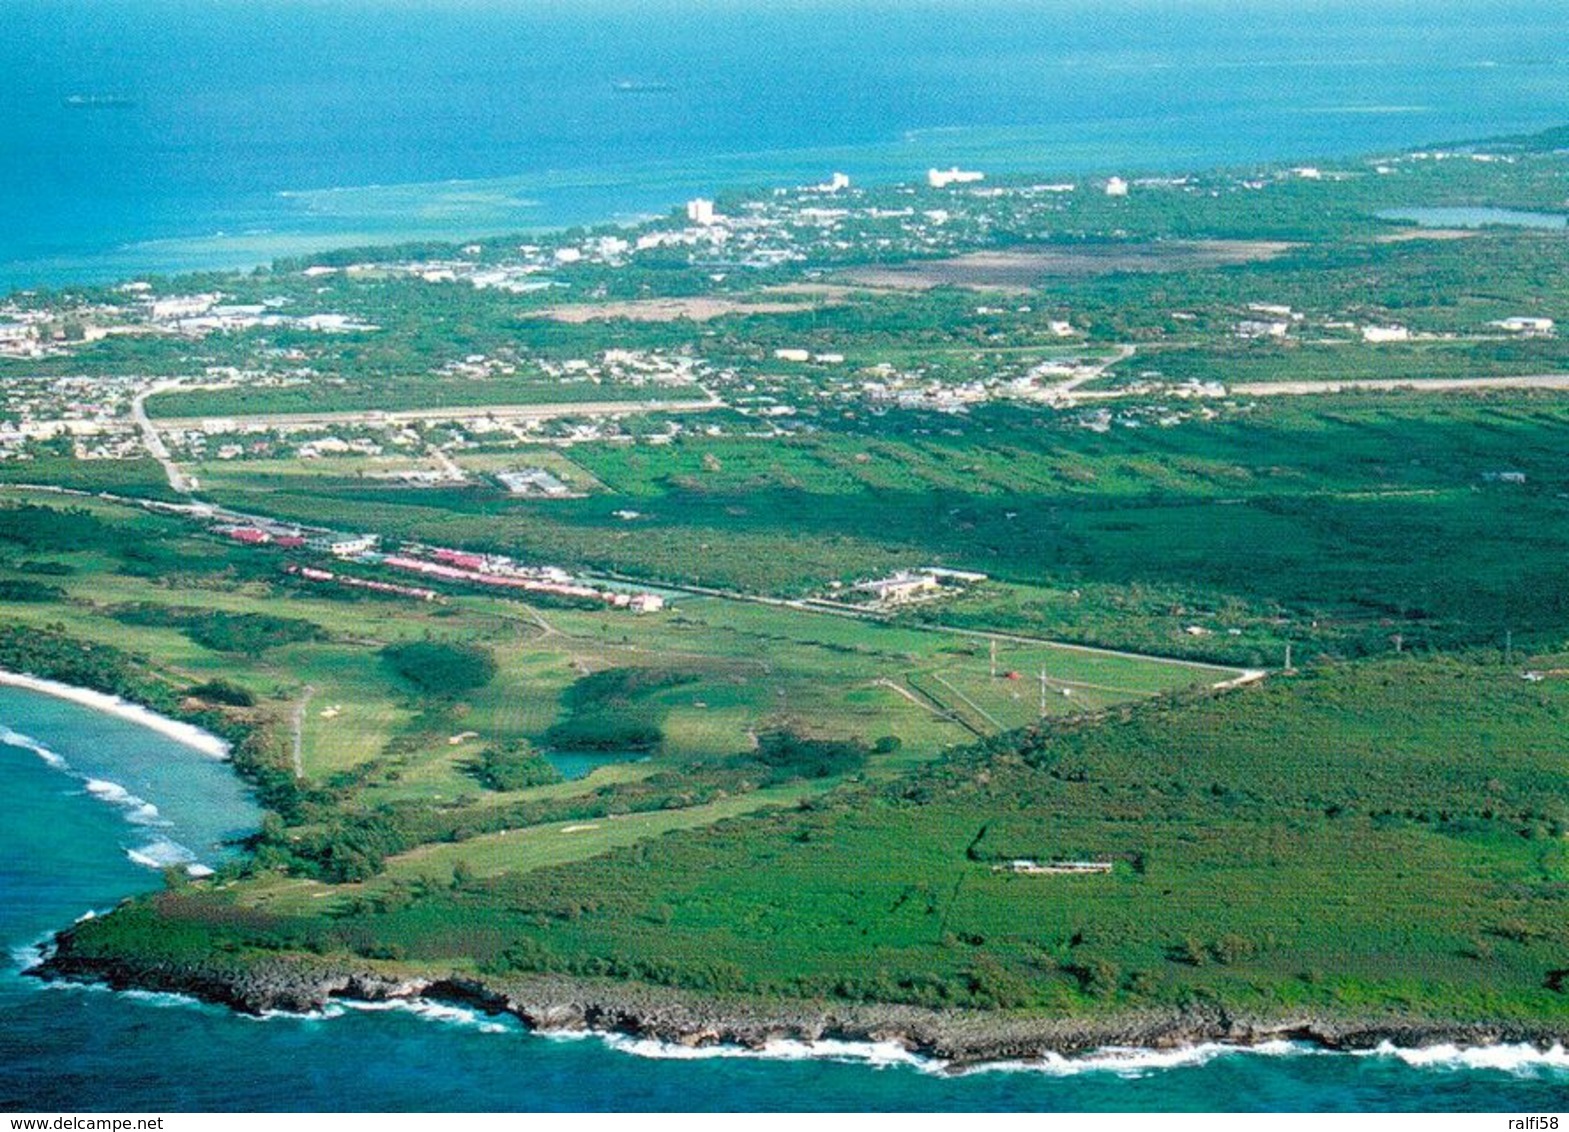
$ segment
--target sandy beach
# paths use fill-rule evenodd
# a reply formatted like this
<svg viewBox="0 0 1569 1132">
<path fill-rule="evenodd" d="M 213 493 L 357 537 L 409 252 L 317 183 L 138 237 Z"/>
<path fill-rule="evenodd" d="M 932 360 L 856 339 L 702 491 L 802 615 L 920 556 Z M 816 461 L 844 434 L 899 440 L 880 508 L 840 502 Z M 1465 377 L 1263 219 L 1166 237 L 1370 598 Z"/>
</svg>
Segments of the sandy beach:
<svg viewBox="0 0 1569 1132">
<path fill-rule="evenodd" d="M 147 727 L 212 758 L 227 759 L 230 745 L 224 740 L 191 724 L 171 719 L 117 696 L 23 674 L 0 670 L 0 685 L 18 687 L 58 697 Z"/>
</svg>

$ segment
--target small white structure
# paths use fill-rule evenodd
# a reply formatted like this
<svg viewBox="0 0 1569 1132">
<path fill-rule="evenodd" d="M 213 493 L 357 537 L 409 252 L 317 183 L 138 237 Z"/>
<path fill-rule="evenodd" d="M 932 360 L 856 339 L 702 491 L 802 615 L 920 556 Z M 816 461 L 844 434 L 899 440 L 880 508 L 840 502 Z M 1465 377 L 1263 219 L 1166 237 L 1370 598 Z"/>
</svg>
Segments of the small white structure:
<svg viewBox="0 0 1569 1132">
<path fill-rule="evenodd" d="M 642 592 L 633 595 L 629 602 L 629 609 L 636 613 L 658 612 L 665 607 L 665 599 L 657 594 Z"/>
<path fill-rule="evenodd" d="M 548 470 L 536 466 L 519 470 L 499 472 L 495 478 L 513 495 L 556 497 L 565 497 L 571 494 L 570 488 Z"/>
<path fill-rule="evenodd" d="M 1553 320 L 1548 318 L 1515 316 L 1491 322 L 1491 326 L 1513 333 L 1526 334 L 1549 334 L 1553 332 L 1555 324 Z"/>
<path fill-rule="evenodd" d="M 1286 338 L 1290 328 L 1290 322 L 1281 320 L 1243 320 L 1237 324 L 1235 333 L 1238 338 L 1248 339 L 1271 338 Z"/>
<path fill-rule="evenodd" d="M 713 225 L 716 220 L 713 200 L 701 198 L 694 198 L 686 203 L 686 217 L 692 223 L 704 227 Z"/>
<path fill-rule="evenodd" d="M 338 535 L 334 534 L 311 539 L 308 544 L 311 549 L 322 550 L 335 556 L 344 557 L 368 552 L 374 550 L 378 543 L 378 536 L 373 534 L 361 535 Z"/>
<path fill-rule="evenodd" d="M 940 189 L 956 184 L 967 184 L 983 181 L 985 176 L 984 172 L 963 170 L 954 165 L 947 170 L 941 170 L 934 168 L 928 170 L 927 179 L 930 187 Z"/>
<path fill-rule="evenodd" d="M 811 355 L 808 350 L 797 348 L 780 348 L 773 351 L 773 356 L 778 360 L 797 363 L 804 363 L 810 361 Z"/>
<path fill-rule="evenodd" d="M 857 584 L 856 589 L 872 594 L 878 601 L 893 603 L 908 601 L 941 588 L 937 577 L 928 572 L 900 571 L 891 576 Z"/>
<path fill-rule="evenodd" d="M 175 296 L 151 300 L 149 309 L 151 318 L 155 320 L 176 320 L 204 315 L 224 297 L 219 293 L 191 295 Z"/>
<path fill-rule="evenodd" d="M 1068 875 L 1107 874 L 1113 872 L 1113 862 L 1100 860 L 1064 860 L 1044 862 L 1033 859 L 1022 858 L 1008 861 L 994 866 L 994 871 L 1028 875 Z"/>
<path fill-rule="evenodd" d="M 820 192 L 835 193 L 850 187 L 851 182 L 848 176 L 840 172 L 833 172 L 828 182 L 818 184 L 814 187 Z"/>
<path fill-rule="evenodd" d="M 1398 325 L 1379 326 L 1369 325 L 1361 328 L 1361 335 L 1364 342 L 1371 343 L 1405 342 L 1410 340 L 1411 334 L 1408 328 Z"/>
<path fill-rule="evenodd" d="M 1113 176 L 1107 182 L 1105 188 L 1105 195 L 1112 197 L 1126 197 L 1129 192 L 1129 184 L 1125 179 Z"/>
</svg>

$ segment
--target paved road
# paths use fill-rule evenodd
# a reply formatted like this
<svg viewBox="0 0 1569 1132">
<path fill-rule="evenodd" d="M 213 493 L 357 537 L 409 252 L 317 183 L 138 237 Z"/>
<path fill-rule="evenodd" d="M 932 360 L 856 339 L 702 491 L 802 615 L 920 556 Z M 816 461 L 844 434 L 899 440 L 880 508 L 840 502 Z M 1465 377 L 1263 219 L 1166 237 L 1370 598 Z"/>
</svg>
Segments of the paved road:
<svg viewBox="0 0 1569 1132">
<path fill-rule="evenodd" d="M 145 413 L 145 401 L 150 395 L 182 387 L 179 381 L 166 381 L 155 383 L 135 395 L 131 403 L 131 417 L 141 434 L 144 446 L 150 455 L 162 465 L 172 490 L 182 494 L 191 494 L 196 488 L 195 480 L 184 473 L 174 461 L 157 428 Z"/>
<path fill-rule="evenodd" d="M 1569 390 L 1569 373 L 1461 378 L 1404 379 L 1351 379 L 1340 381 L 1290 381 L 1243 384 L 1227 387 L 1231 396 L 1256 395 L 1262 396 L 1336 393 L 1352 390 L 1429 392 L 1498 389 L 1526 389 Z"/>
<path fill-rule="evenodd" d="M 342 424 L 387 425 L 417 421 L 447 421 L 488 417 L 497 421 L 550 419 L 564 417 L 676 411 L 699 411 L 725 407 L 725 402 L 711 396 L 706 400 L 659 400 L 547 403 L 528 405 L 488 405 L 440 408 L 242 415 L 213 414 L 201 417 L 161 418 L 159 424 L 166 428 L 200 428 L 206 421 L 219 420 L 232 423 L 238 428 L 255 427 L 292 428 Z"/>
</svg>

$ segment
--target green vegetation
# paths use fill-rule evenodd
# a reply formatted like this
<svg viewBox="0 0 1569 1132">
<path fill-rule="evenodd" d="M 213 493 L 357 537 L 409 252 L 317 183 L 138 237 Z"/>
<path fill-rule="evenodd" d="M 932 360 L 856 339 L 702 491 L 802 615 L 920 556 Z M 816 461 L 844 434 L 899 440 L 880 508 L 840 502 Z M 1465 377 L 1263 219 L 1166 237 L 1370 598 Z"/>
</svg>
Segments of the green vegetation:
<svg viewBox="0 0 1569 1132">
<path fill-rule="evenodd" d="M 425 281 L 414 269 L 336 256 L 224 282 L 237 302 L 307 296 L 383 329 L 328 337 L 260 329 L 204 343 L 203 362 L 266 380 L 155 397 L 154 414 L 200 415 L 718 396 L 720 408 L 592 419 L 356 421 L 176 439 L 207 500 L 252 516 L 483 553 L 666 589 L 666 607 L 646 614 L 435 579 L 435 600 L 326 587 L 283 568 L 312 562 L 378 581 L 409 580 L 373 554 L 344 565 L 303 547 L 241 546 L 188 515 L 0 489 L 0 665 L 101 688 L 223 727 L 270 812 L 248 859 L 218 882 L 190 882 L 79 927 L 80 953 L 241 964 L 281 954 L 491 979 L 540 971 L 754 995 L 1074 1015 L 1186 1006 L 1568 1024 L 1569 781 L 1560 741 L 1569 711 L 1569 459 L 1559 385 L 1440 393 L 1422 381 L 1549 373 L 1569 362 L 1562 339 L 1512 316 L 1569 320 L 1569 247 L 1560 234 L 1498 229 L 1427 234 L 1379 217 L 1400 206 L 1559 207 L 1569 158 L 1515 139 L 1505 161 L 1346 162 L 1313 179 L 1282 169 L 1207 174 L 1129 192 L 912 194 L 950 218 L 912 237 L 924 213 L 893 188 L 863 194 L 832 241 L 786 213 L 775 228 L 800 244 L 786 266 L 716 268 L 699 247 L 623 264 L 530 265 L 606 305 L 567 317 L 549 298 Z M 168 480 L 151 462 L 69 458 L 79 439 L 63 433 L 0 465 L 0 478 L 162 499 Z M 69 360 L 96 373 L 202 373 L 175 340 L 94 343 Z M 908 602 L 873 603 L 867 580 L 928 567 L 956 570 Z M 489 476 L 539 466 L 568 491 L 509 495 Z M 513 268 L 515 248 L 485 242 L 440 255 Z M 1413 389 L 1321 391 L 1357 378 L 1412 383 Z"/>
<path fill-rule="evenodd" d="M 777 781 L 787 781 L 794 778 L 830 778 L 857 772 L 865 766 L 868 752 L 865 745 L 852 740 L 829 740 L 804 738 L 787 732 L 780 732 L 760 736 L 755 759 L 770 769 L 771 778 Z"/>
<path fill-rule="evenodd" d="M 532 745 L 519 739 L 504 744 L 485 748 L 475 760 L 470 770 L 476 779 L 489 790 L 501 792 L 517 791 L 561 781 L 561 775 Z"/>
<path fill-rule="evenodd" d="M 197 644 L 216 651 L 246 654 L 253 654 L 284 645 L 323 638 L 323 633 L 319 626 L 309 621 L 257 613 L 232 613 L 224 611 L 143 603 L 137 603 L 112 609 L 111 616 L 124 624 L 144 626 L 177 628 Z"/>
<path fill-rule="evenodd" d="M 309 949 L 329 954 L 383 948 L 423 967 L 609 975 L 698 989 L 1078 1013 L 1216 997 L 1238 1008 L 1305 1006 L 1465 1018 L 1566 1017 L 1569 1004 L 1551 982 L 1564 946 L 1566 780 L 1556 752 L 1568 703 L 1562 681 L 1530 686 L 1492 655 L 1328 667 L 1230 697 L 1137 709 L 1105 723 L 1013 735 L 969 749 L 907 779 L 614 849 L 568 865 L 505 856 L 499 874 L 485 857 L 459 888 L 390 879 L 332 903 L 295 901 L 288 912 L 269 900 L 266 933 L 245 927 L 254 898 L 245 889 L 184 891 L 163 905 L 194 933 L 190 948 Z M 993 867 L 1016 858 L 1111 860 L 1109 875 L 1024 875 Z M 90 947 L 137 949 L 134 915 L 84 930 Z"/>
<path fill-rule="evenodd" d="M 393 670 L 421 694 L 440 699 L 452 698 L 482 688 L 493 679 L 497 671 L 494 659 L 485 649 L 475 646 L 439 641 L 424 640 L 395 643 L 382 649 L 381 654 Z"/>
</svg>

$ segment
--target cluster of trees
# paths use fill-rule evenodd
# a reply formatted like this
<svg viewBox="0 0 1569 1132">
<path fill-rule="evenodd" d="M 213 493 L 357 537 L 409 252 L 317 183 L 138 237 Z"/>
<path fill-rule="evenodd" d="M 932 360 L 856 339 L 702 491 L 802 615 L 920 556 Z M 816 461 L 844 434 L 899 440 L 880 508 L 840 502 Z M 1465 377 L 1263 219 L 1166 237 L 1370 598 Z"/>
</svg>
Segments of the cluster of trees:
<svg viewBox="0 0 1569 1132">
<path fill-rule="evenodd" d="M 520 739 L 486 747 L 465 769 L 487 789 L 503 792 L 520 790 L 535 786 L 550 784 L 562 780 L 559 772 L 532 744 Z"/>
<path fill-rule="evenodd" d="M 381 649 L 381 656 L 397 675 L 422 695 L 438 699 L 453 699 L 486 686 L 496 676 L 497 666 L 492 653 L 480 646 L 437 640 L 418 640 L 391 644 Z"/>
<path fill-rule="evenodd" d="M 768 768 L 770 782 L 777 782 L 800 778 L 819 779 L 856 773 L 865 766 L 869 751 L 866 744 L 858 740 L 819 739 L 803 737 L 787 730 L 760 735 L 757 750 L 747 757 Z"/>
<path fill-rule="evenodd" d="M 549 729 L 544 738 L 550 746 L 564 750 L 613 751 L 647 751 L 662 743 L 662 708 L 652 699 L 659 691 L 691 681 L 695 677 L 675 670 L 640 668 L 611 668 L 580 678 L 561 697 L 570 716 Z"/>
<path fill-rule="evenodd" d="M 293 643 L 324 640 L 328 635 L 319 625 L 307 620 L 255 613 L 235 613 L 219 610 L 166 606 L 150 603 L 136 603 L 116 608 L 112 614 L 117 621 L 132 625 L 176 628 L 196 643 L 216 651 L 253 655 L 270 648 Z"/>
</svg>

